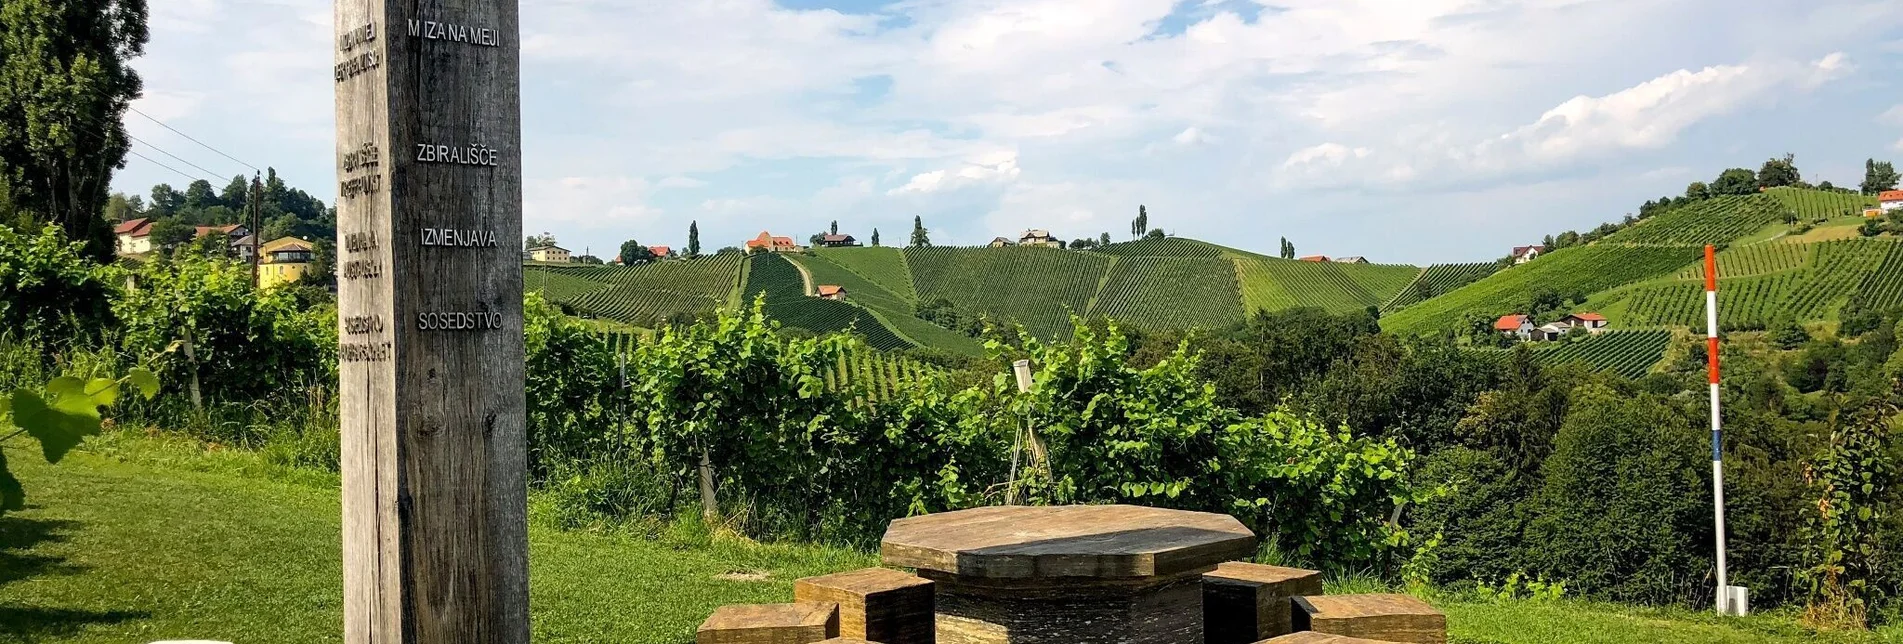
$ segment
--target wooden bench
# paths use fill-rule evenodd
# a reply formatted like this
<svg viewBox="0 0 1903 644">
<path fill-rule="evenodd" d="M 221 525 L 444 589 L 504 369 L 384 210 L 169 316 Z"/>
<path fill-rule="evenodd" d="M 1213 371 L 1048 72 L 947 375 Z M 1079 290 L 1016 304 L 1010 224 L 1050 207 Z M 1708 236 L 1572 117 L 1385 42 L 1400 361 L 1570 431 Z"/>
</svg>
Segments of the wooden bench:
<svg viewBox="0 0 1903 644">
<path fill-rule="evenodd" d="M 1206 644 L 1247 644 L 1292 633 L 1293 597 L 1323 594 L 1321 572 L 1240 562 L 1227 562 L 1219 565 L 1216 570 L 1203 575 L 1203 604 Z"/>
<path fill-rule="evenodd" d="M 1447 622 L 1444 614 L 1414 597 L 1396 594 L 1367 594 L 1299 597 L 1295 599 L 1294 629 L 1407 644 L 1445 644 L 1447 640 Z"/>
<path fill-rule="evenodd" d="M 789 604 L 730 605 L 717 609 L 696 631 L 696 644 L 810 644 L 838 637 L 838 606 L 829 602 L 797 602 Z"/>
<path fill-rule="evenodd" d="M 795 602 L 830 602 L 838 605 L 838 635 L 844 638 L 857 638 L 888 644 L 935 644 L 935 607 L 933 582 L 913 575 L 886 568 L 869 568 L 830 575 L 800 579 L 794 585 Z"/>
</svg>

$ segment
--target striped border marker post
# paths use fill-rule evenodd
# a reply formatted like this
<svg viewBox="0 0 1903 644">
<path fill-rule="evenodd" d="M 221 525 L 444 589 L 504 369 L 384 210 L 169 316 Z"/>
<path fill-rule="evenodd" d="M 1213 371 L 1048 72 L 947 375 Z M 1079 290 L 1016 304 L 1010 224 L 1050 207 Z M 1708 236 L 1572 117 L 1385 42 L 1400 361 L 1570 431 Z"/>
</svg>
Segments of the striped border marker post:
<svg viewBox="0 0 1903 644">
<path fill-rule="evenodd" d="M 1727 574 L 1724 489 L 1722 455 L 1722 432 L 1720 408 L 1720 365 L 1717 302 L 1717 268 L 1715 247 L 1708 244 L 1705 248 L 1706 295 L 1708 330 L 1707 347 L 1711 426 L 1716 562 L 1716 578 L 1715 607 L 1719 615 L 1731 615 Z"/>
</svg>

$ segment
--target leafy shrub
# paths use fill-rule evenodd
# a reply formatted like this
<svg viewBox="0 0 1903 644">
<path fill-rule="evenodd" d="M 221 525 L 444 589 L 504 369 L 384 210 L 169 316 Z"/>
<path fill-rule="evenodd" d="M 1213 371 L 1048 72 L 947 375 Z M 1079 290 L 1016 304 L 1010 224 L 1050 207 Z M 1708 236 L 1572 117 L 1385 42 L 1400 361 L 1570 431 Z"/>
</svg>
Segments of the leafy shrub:
<svg viewBox="0 0 1903 644">
<path fill-rule="evenodd" d="M 1703 582 L 1709 578 L 1711 539 L 1708 449 L 1698 414 L 1657 396 L 1626 391 L 1600 383 L 1589 383 L 1574 392 L 1571 408 L 1555 440 L 1553 454 L 1543 463 L 1543 485 L 1533 504 L 1535 515 L 1527 529 L 1530 572 L 1569 581 L 1586 595 L 1624 601 L 1695 604 L 1710 601 Z"/>
<path fill-rule="evenodd" d="M 0 224 L 0 327 L 17 336 L 30 336 L 61 346 L 85 339 L 98 337 L 100 329 L 107 327 L 111 317 L 109 297 L 111 291 L 99 268 L 81 258 L 85 243 L 67 241 L 58 227 L 49 225 L 36 236 L 24 235 Z"/>
</svg>

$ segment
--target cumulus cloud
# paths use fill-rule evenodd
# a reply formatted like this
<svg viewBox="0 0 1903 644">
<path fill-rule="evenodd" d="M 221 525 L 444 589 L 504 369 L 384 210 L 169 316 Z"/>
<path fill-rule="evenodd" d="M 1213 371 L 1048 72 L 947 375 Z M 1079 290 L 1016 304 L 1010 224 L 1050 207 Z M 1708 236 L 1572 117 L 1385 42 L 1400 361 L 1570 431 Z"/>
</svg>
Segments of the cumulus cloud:
<svg viewBox="0 0 1903 644">
<path fill-rule="evenodd" d="M 1035 211 L 1058 221 L 1126 220 L 1134 204 L 1187 194 L 1208 199 L 1178 221 L 1184 234 L 1261 233 L 1334 205 L 1332 188 L 1376 184 L 1417 190 L 1445 180 L 1502 190 L 1525 168 L 1566 173 L 1616 155 L 1666 155 L 1693 129 L 1859 73 L 1853 59 L 1876 69 L 1903 23 L 1903 5 L 1877 0 L 1780 1 L 1743 13 L 1724 0 L 1671 2 L 1302 0 L 1207 2 L 1172 0 L 922 0 L 833 9 L 771 0 L 524 4 L 524 160 L 530 226 L 624 226 L 641 239 L 682 228 L 655 213 L 701 212 L 734 230 L 811 225 L 804 218 L 855 220 L 888 227 L 921 211 L 973 238 Z M 334 156 L 329 1 L 169 0 L 154 6 L 152 53 L 140 61 L 152 113 L 310 189 L 329 184 Z M 136 160 L 117 187 L 133 191 L 176 178 Z M 1660 162 L 1701 167 L 1722 162 L 1699 157 Z M 1278 210 L 1266 215 L 1256 205 L 1275 189 Z M 1761 139 L 1802 134 L 1761 127 Z M 1879 92 L 1840 82 L 1830 92 Z"/>
<path fill-rule="evenodd" d="M 889 191 L 890 195 L 926 194 L 953 190 L 973 185 L 1007 183 L 1018 178 L 1022 172 L 1017 164 L 1017 153 L 1013 151 L 997 151 L 965 162 L 962 166 L 954 169 L 940 169 L 915 175 L 904 185 Z"/>
<path fill-rule="evenodd" d="M 1172 141 L 1180 145 L 1192 146 L 1215 141 L 1212 137 L 1201 129 L 1197 127 L 1192 126 L 1185 129 L 1173 137 Z"/>
<path fill-rule="evenodd" d="M 1516 130 L 1481 148 L 1481 155 L 1502 152 L 1536 161 L 1555 161 L 1620 149 L 1657 149 L 1675 141 L 1682 131 L 1699 122 L 1740 109 L 1746 105 L 1775 98 L 1778 94 L 1796 88 L 1809 88 L 1837 77 L 1849 66 L 1842 53 L 1834 53 L 1809 66 L 1781 63 L 1711 66 L 1695 72 L 1684 68 L 1612 94 L 1596 97 L 1578 96 L 1546 112 L 1536 122 Z"/>
<path fill-rule="evenodd" d="M 1289 156 L 1281 166 L 1285 169 L 1314 165 L 1339 166 L 1351 159 L 1360 159 L 1368 157 L 1372 151 L 1365 147 L 1350 147 L 1343 144 L 1330 142 L 1298 150 Z"/>
</svg>

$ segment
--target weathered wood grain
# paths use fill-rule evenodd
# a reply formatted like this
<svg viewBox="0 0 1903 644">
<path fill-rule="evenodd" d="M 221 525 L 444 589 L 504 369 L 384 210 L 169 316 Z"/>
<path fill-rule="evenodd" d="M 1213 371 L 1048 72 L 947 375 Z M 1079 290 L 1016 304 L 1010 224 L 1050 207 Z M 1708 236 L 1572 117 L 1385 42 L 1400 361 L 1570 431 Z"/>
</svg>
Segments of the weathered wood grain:
<svg viewBox="0 0 1903 644">
<path fill-rule="evenodd" d="M 696 644 L 810 644 L 838 637 L 838 605 L 828 602 L 796 602 L 788 604 L 732 605 L 720 607 L 696 631 Z"/>
<path fill-rule="evenodd" d="M 1408 644 L 1444 644 L 1447 640 L 1447 622 L 1444 614 L 1422 601 L 1408 595 L 1390 594 L 1302 596 L 1295 599 L 1294 628 L 1298 631 L 1310 631 Z"/>
<path fill-rule="evenodd" d="M 521 194 L 518 3 L 512 0 L 337 0 L 334 5 L 337 146 L 339 159 L 338 244 L 339 283 L 345 590 L 345 641 L 351 644 L 519 644 L 527 642 L 526 451 L 520 268 Z M 424 245 L 423 229 L 477 230 L 500 244 L 454 247 Z M 485 323 L 467 330 L 445 330 L 424 321 L 444 313 L 464 314 Z M 458 164 L 423 160 L 421 145 L 458 148 Z M 439 23 L 439 28 L 411 35 L 410 20 Z"/>
<path fill-rule="evenodd" d="M 1066 578 L 1026 579 L 994 579 L 958 577 L 934 571 L 920 571 L 938 584 L 938 644 L 1200 644 L 1203 640 L 1201 570 L 1167 576 L 1138 579 Z"/>
<path fill-rule="evenodd" d="M 1396 643 L 1308 631 L 1290 634 L 1254 643 L 1255 644 L 1396 644 Z"/>
<path fill-rule="evenodd" d="M 1203 577 L 1205 637 L 1207 644 L 1246 644 L 1290 633 L 1294 610 L 1292 597 L 1318 595 L 1323 593 L 1321 574 L 1315 571 L 1239 562 L 1225 562 Z"/>
<path fill-rule="evenodd" d="M 1097 506 L 1028 507 L 1018 506 L 991 507 L 900 519 L 891 523 L 882 542 L 882 555 L 886 565 L 943 572 L 971 578 L 1140 578 L 1173 575 L 1254 554 L 1255 535 L 1231 516 L 1122 505 Z"/>
<path fill-rule="evenodd" d="M 887 568 L 868 568 L 818 577 L 799 579 L 794 584 L 794 600 L 802 602 L 833 602 L 839 606 L 839 635 L 846 637 L 873 640 L 887 644 L 935 644 L 935 610 L 933 581 Z"/>
</svg>

